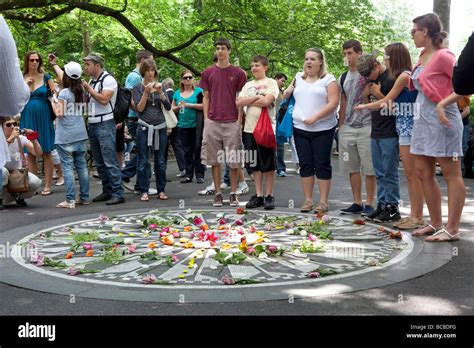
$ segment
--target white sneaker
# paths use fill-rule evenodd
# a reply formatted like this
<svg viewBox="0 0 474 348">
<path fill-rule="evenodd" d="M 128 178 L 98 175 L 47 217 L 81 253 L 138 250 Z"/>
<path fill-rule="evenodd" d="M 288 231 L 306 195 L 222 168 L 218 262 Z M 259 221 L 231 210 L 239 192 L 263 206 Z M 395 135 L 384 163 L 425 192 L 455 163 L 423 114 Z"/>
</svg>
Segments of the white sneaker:
<svg viewBox="0 0 474 348">
<path fill-rule="evenodd" d="M 245 194 L 249 192 L 249 187 L 245 181 L 241 182 L 240 182 L 237 188 L 236 193 L 237 195 L 241 195 Z"/>
<path fill-rule="evenodd" d="M 224 182 L 220 185 L 221 190 L 227 189 L 231 189 L 229 188 L 231 187 Z"/>
<path fill-rule="evenodd" d="M 215 187 L 213 183 L 211 185 L 207 186 L 204 190 L 198 191 L 198 194 L 201 195 L 205 196 L 206 195 L 214 195 L 215 193 Z"/>
<path fill-rule="evenodd" d="M 158 193 L 157 189 L 151 188 L 149 188 L 148 195 L 157 195 Z"/>
<path fill-rule="evenodd" d="M 63 208 L 74 209 L 75 207 L 75 201 L 73 200 L 69 202 L 67 200 L 57 204 L 56 208 L 57 207 L 59 208 Z"/>
</svg>

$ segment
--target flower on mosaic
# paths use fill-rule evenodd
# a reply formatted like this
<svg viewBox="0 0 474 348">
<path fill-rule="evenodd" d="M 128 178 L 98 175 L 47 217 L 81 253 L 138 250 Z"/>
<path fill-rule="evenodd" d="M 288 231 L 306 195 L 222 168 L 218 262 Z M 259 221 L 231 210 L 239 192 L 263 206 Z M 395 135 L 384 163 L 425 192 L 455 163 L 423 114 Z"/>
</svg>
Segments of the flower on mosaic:
<svg viewBox="0 0 474 348">
<path fill-rule="evenodd" d="M 93 247 L 91 243 L 83 243 L 83 246 L 84 250 L 91 250 Z"/>
<path fill-rule="evenodd" d="M 120 237 L 124 235 L 122 234 L 124 233 L 120 232 L 116 235 Z"/>
<path fill-rule="evenodd" d="M 179 238 L 180 236 L 179 232 L 173 232 L 172 235 L 174 238 Z"/>
<path fill-rule="evenodd" d="M 262 259 L 267 258 L 268 258 L 268 254 L 264 252 L 260 253 L 258 257 Z"/>
<path fill-rule="evenodd" d="M 227 250 L 232 248 L 232 245 L 229 243 L 226 242 L 222 243 L 221 247 L 223 250 Z"/>
<path fill-rule="evenodd" d="M 236 225 L 240 226 L 244 224 L 244 223 L 243 219 L 237 219 L 235 222 Z"/>
<path fill-rule="evenodd" d="M 98 220 L 102 223 L 104 223 L 109 220 L 109 217 L 108 216 L 104 214 L 100 214 L 98 218 Z"/>
<path fill-rule="evenodd" d="M 381 225 L 378 229 L 379 232 L 385 232 L 385 228 L 382 226 Z"/>
<path fill-rule="evenodd" d="M 248 212 L 244 209 L 246 208 L 240 207 L 239 206 L 236 210 L 236 214 L 241 214 L 239 215 L 245 214 Z"/>
<path fill-rule="evenodd" d="M 287 228 L 293 228 L 295 226 L 294 222 L 285 222 L 284 227 Z"/>
<path fill-rule="evenodd" d="M 93 250 L 89 250 L 86 252 L 86 256 L 88 257 L 92 257 L 94 253 L 94 251 Z"/>
<path fill-rule="evenodd" d="M 169 234 L 168 233 L 163 231 L 161 232 L 160 233 L 160 237 L 165 237 Z"/>
<path fill-rule="evenodd" d="M 312 271 L 308 273 L 307 276 L 309 278 L 320 278 L 321 276 L 319 272 L 315 271 Z"/>
<path fill-rule="evenodd" d="M 39 237 L 41 239 L 45 239 L 46 237 L 46 232 L 45 234 L 44 232 L 40 234 Z"/>
<path fill-rule="evenodd" d="M 235 283 L 234 279 L 231 277 L 227 275 L 226 275 L 221 279 L 221 283 L 225 285 L 234 285 Z"/>
<path fill-rule="evenodd" d="M 278 249 L 278 247 L 273 245 L 271 245 L 267 247 L 267 251 L 271 253 L 273 253 L 277 251 Z"/>
<path fill-rule="evenodd" d="M 202 224 L 203 223 L 203 219 L 197 216 L 195 216 L 193 220 L 194 225 L 196 225 L 197 226 Z"/>
<path fill-rule="evenodd" d="M 255 255 L 256 253 L 256 249 L 253 247 L 248 247 L 247 249 L 247 253 L 250 255 Z"/>
<path fill-rule="evenodd" d="M 67 274 L 71 276 L 75 276 L 81 274 L 81 269 L 77 268 L 76 268 L 73 266 L 71 267 L 67 270 Z"/>
<path fill-rule="evenodd" d="M 318 219 L 322 219 L 322 218 L 324 214 L 318 212 L 318 213 L 315 214 L 316 218 Z"/>
<path fill-rule="evenodd" d="M 156 282 L 156 276 L 152 274 L 147 274 L 149 275 L 145 275 L 142 279 L 142 283 L 147 284 L 152 284 Z"/>
<path fill-rule="evenodd" d="M 248 230 L 250 234 L 251 233 L 255 233 L 257 230 L 258 229 L 254 226 L 250 226 Z"/>
<path fill-rule="evenodd" d="M 307 237 L 309 238 L 307 239 L 314 242 L 315 240 L 316 242 L 318 238 L 317 237 L 317 236 L 310 233 Z"/>
<path fill-rule="evenodd" d="M 208 230 L 209 230 L 209 226 L 206 224 L 204 224 L 200 226 L 201 230 L 205 230 L 203 231 Z"/>
<path fill-rule="evenodd" d="M 219 224 L 222 225 L 223 225 L 227 222 L 226 221 L 224 218 L 220 218 L 219 220 Z"/>
<path fill-rule="evenodd" d="M 331 217 L 328 215 L 324 215 L 321 219 L 323 222 L 327 224 L 331 222 Z"/>
<path fill-rule="evenodd" d="M 366 264 L 370 266 L 378 266 L 380 264 L 379 260 L 373 257 L 370 257 L 365 260 L 365 264 Z"/>
<path fill-rule="evenodd" d="M 67 259 L 71 259 L 73 256 L 73 252 L 68 252 L 65 257 Z"/>
<path fill-rule="evenodd" d="M 366 223 L 366 221 L 361 219 L 356 219 L 358 220 L 354 220 L 353 223 L 353 224 L 360 225 L 365 225 Z"/>
<path fill-rule="evenodd" d="M 150 229 L 156 229 L 157 227 L 157 225 L 155 224 L 149 224 L 148 227 Z"/>
<path fill-rule="evenodd" d="M 172 256 L 171 254 L 171 258 L 173 262 L 175 262 L 179 261 L 179 259 L 177 255 L 173 254 Z"/>
<path fill-rule="evenodd" d="M 192 227 L 190 226 L 185 226 L 183 229 L 184 232 L 190 232 L 192 229 Z"/>
<path fill-rule="evenodd" d="M 395 232 L 391 231 L 390 234 L 390 239 L 402 239 L 402 235 L 400 231 Z"/>
<path fill-rule="evenodd" d="M 163 244 L 168 245 L 173 245 L 174 243 L 174 237 L 171 235 L 167 236 L 161 238 Z"/>
<path fill-rule="evenodd" d="M 194 248 L 194 244 L 190 241 L 184 244 L 184 248 Z"/>
<path fill-rule="evenodd" d="M 153 249 L 157 248 L 157 246 L 155 242 L 149 242 L 147 246 L 148 249 Z"/>
<path fill-rule="evenodd" d="M 38 243 L 37 242 L 33 240 L 29 240 L 28 243 L 28 247 L 32 249 L 36 249 L 38 247 Z"/>
<path fill-rule="evenodd" d="M 124 244 L 126 245 L 130 245 L 133 244 L 133 238 L 125 238 L 124 240 Z"/>
<path fill-rule="evenodd" d="M 308 234 L 309 233 L 305 230 L 301 230 L 299 233 L 301 236 L 306 237 Z"/>
<path fill-rule="evenodd" d="M 163 227 L 161 231 L 165 233 L 169 233 L 170 231 L 170 227 Z"/>
<path fill-rule="evenodd" d="M 31 262 L 35 264 L 37 265 L 35 266 L 43 266 L 44 264 L 44 254 L 42 253 L 35 253 L 31 254 Z"/>
<path fill-rule="evenodd" d="M 245 236 L 241 238 L 241 245 L 240 243 L 239 249 L 244 252 L 246 252 L 248 247 L 247 244 L 246 238 Z"/>
</svg>

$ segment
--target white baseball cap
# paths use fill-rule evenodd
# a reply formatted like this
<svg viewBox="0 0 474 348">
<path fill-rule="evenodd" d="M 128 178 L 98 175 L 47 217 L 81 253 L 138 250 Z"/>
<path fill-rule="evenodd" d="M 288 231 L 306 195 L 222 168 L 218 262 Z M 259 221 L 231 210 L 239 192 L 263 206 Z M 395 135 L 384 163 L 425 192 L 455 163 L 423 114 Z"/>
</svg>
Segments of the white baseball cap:
<svg viewBox="0 0 474 348">
<path fill-rule="evenodd" d="M 66 75 L 73 79 L 80 79 L 80 78 L 82 74 L 82 68 L 80 64 L 76 62 L 70 62 L 66 64 L 64 68 Z"/>
</svg>

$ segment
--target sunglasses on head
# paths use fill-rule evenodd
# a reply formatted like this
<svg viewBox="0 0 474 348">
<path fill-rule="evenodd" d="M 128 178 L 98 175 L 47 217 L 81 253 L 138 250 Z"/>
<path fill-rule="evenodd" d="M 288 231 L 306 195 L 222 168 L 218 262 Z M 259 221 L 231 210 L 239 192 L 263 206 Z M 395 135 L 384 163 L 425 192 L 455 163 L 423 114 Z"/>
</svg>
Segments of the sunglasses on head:
<svg viewBox="0 0 474 348">
<path fill-rule="evenodd" d="M 29 59 L 30 62 L 38 62 L 41 60 L 37 59 Z"/>
<path fill-rule="evenodd" d="M 185 76 L 181 79 L 186 80 L 192 80 L 193 78 L 193 76 Z"/>
<path fill-rule="evenodd" d="M 9 123 L 5 123 L 5 127 L 16 127 L 18 124 L 15 122 L 11 122 Z"/>
</svg>

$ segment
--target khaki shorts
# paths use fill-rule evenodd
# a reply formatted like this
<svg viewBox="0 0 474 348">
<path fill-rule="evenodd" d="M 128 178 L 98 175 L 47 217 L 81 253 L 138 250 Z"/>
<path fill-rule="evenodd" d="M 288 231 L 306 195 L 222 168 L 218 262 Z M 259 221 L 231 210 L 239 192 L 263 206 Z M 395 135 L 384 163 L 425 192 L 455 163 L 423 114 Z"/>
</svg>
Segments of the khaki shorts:
<svg viewBox="0 0 474 348">
<path fill-rule="evenodd" d="M 203 143 L 202 141 L 201 159 L 203 164 L 212 166 L 228 164 L 229 168 L 237 168 L 242 167 L 244 158 L 242 148 L 242 133 L 241 124 L 239 121 L 226 123 L 213 121 L 209 119 L 206 119 L 204 124 Z"/>
<path fill-rule="evenodd" d="M 375 173 L 372 162 L 371 145 L 371 125 L 359 128 L 355 128 L 344 124 L 339 130 L 339 159 L 340 169 L 344 174 L 358 173 L 362 173 L 362 175 L 366 175 L 373 176 Z"/>
</svg>

